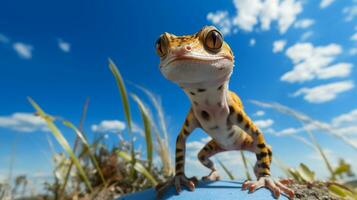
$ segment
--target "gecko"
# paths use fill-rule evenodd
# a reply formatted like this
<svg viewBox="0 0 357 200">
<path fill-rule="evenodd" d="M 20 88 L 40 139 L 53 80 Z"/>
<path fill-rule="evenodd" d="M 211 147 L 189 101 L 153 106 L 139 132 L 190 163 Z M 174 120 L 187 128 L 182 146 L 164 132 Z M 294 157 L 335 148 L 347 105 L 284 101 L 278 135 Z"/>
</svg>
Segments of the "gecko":
<svg viewBox="0 0 357 200">
<path fill-rule="evenodd" d="M 257 160 L 254 167 L 254 172 L 256 176 L 257 180 L 247 180 L 242 185 L 242 189 L 252 192 L 262 187 L 266 187 L 272 191 L 274 197 L 277 198 L 283 193 L 292 199 L 294 196 L 294 191 L 287 186 L 291 183 L 290 179 L 275 180 L 271 176 L 270 168 L 272 160 L 272 148 L 266 142 L 263 133 L 253 122 L 245 112 L 240 97 L 235 93 L 229 90 L 229 81 L 233 71 L 234 65 L 234 56 L 230 47 L 225 41 L 220 31 L 215 26 L 205 26 L 195 34 L 180 36 L 165 32 L 158 39 L 155 44 L 156 52 L 160 58 L 160 70 L 163 76 L 170 81 L 178 85 L 188 97 L 191 103 L 191 107 L 176 140 L 175 159 L 175 174 L 173 178 L 156 186 L 157 196 L 161 197 L 168 187 L 174 186 L 177 192 L 180 193 L 182 185 L 193 191 L 198 182 L 196 177 L 188 178 L 185 174 L 185 161 L 186 141 L 189 136 L 196 128 L 200 128 L 212 138 L 199 152 L 197 156 L 199 161 L 211 171 L 207 176 L 202 177 L 202 181 L 214 181 L 220 178 L 216 167 L 210 158 L 218 153 L 228 151 L 246 151 L 253 152 L 256 156 Z"/>
</svg>

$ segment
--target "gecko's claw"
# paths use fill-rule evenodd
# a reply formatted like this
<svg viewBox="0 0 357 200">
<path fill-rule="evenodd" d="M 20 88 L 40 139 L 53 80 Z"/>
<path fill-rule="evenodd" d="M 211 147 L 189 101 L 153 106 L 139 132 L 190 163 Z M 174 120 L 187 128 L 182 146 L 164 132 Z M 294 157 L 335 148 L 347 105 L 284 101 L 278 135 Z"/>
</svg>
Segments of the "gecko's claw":
<svg viewBox="0 0 357 200">
<path fill-rule="evenodd" d="M 249 192 L 253 192 L 258 189 L 264 187 L 265 187 L 272 191 L 275 198 L 279 198 L 280 194 L 283 193 L 289 197 L 291 199 L 295 198 L 294 197 L 294 191 L 287 187 L 286 185 L 292 183 L 292 180 L 290 179 L 284 179 L 277 181 L 273 180 L 271 177 L 262 177 L 255 181 L 245 181 L 242 186 L 242 190 L 250 189 L 249 190 Z"/>
</svg>

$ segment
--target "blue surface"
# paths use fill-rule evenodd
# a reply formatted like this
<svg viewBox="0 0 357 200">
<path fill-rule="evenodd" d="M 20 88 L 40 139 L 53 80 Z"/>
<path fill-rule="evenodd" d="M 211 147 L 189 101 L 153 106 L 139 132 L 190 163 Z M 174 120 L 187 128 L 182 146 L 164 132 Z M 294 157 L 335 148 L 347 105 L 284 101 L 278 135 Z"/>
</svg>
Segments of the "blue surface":
<svg viewBox="0 0 357 200">
<path fill-rule="evenodd" d="M 162 199 L 179 200 L 186 200 L 190 199 L 199 200 L 216 200 L 220 199 L 229 200 L 236 200 L 240 199 L 249 200 L 267 200 L 274 199 L 271 192 L 268 189 L 262 188 L 258 190 L 253 193 L 248 193 L 248 190 L 243 191 L 241 190 L 242 182 L 226 181 L 217 181 L 213 182 L 200 182 L 196 187 L 195 191 L 192 192 L 185 189 L 178 196 L 172 186 L 165 194 Z M 133 194 L 130 194 L 117 200 L 152 200 L 156 199 L 156 194 L 154 189 L 149 189 L 144 191 Z M 282 196 L 278 199 L 282 200 L 286 200 L 289 198 Z"/>
</svg>

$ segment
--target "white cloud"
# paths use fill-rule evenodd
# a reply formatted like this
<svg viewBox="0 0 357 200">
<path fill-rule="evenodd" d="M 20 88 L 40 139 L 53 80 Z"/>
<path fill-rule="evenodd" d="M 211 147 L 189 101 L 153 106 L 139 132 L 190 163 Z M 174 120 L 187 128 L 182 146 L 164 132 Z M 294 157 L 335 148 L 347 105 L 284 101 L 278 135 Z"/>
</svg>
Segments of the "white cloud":
<svg viewBox="0 0 357 200">
<path fill-rule="evenodd" d="M 260 16 L 261 28 L 263 30 L 270 30 L 270 26 L 272 22 L 278 19 L 280 10 L 279 4 L 279 0 L 267 0 L 262 3 L 262 7 Z"/>
<path fill-rule="evenodd" d="M 350 39 L 354 41 L 357 41 L 357 33 L 353 34 L 355 35 L 352 35 Z"/>
<path fill-rule="evenodd" d="M 357 125 L 357 109 L 354 109 L 347 113 L 342 114 L 332 119 L 332 125 L 336 127 L 344 126 L 349 125 Z"/>
<path fill-rule="evenodd" d="M 8 37 L 3 34 L 0 33 L 0 43 L 9 43 L 10 41 Z"/>
<path fill-rule="evenodd" d="M 344 8 L 342 12 L 345 16 L 345 21 L 352 21 L 357 15 L 357 5 L 352 5 L 354 6 L 346 7 Z"/>
<path fill-rule="evenodd" d="M 48 131 L 45 121 L 31 113 L 23 113 L 19 112 L 17 113 L 13 113 L 12 115 L 8 116 L 0 116 L 0 126 L 1 128 L 5 128 L 20 132 L 27 132 L 44 131 Z"/>
<path fill-rule="evenodd" d="M 264 116 L 265 114 L 265 112 L 261 110 L 257 111 L 255 114 L 254 112 L 254 116 Z"/>
<path fill-rule="evenodd" d="M 213 139 L 209 136 L 204 138 L 203 139 L 202 137 L 201 142 L 206 143 L 207 143 L 211 140 Z"/>
<path fill-rule="evenodd" d="M 286 0 L 281 3 L 280 8 L 279 17 L 278 21 L 280 33 L 285 33 L 288 29 L 294 22 L 296 20 L 296 16 L 302 12 L 302 9 L 301 2 L 292 0 Z"/>
<path fill-rule="evenodd" d="M 276 53 L 283 51 L 287 43 L 287 41 L 285 40 L 276 40 L 278 41 L 274 41 L 273 44 L 273 52 Z"/>
<path fill-rule="evenodd" d="M 198 141 L 191 141 L 193 142 L 188 142 L 186 145 L 187 148 L 190 149 L 198 150 L 202 149 L 205 143 Z"/>
<path fill-rule="evenodd" d="M 294 22 L 296 20 L 296 16 L 302 12 L 302 5 L 300 1 L 292 0 L 234 0 L 233 2 L 236 9 L 236 13 L 233 17 L 229 17 L 228 11 L 219 11 L 212 13 L 208 13 L 207 19 L 220 28 L 226 33 L 231 33 L 232 28 L 237 27 L 242 30 L 249 32 L 253 31 L 256 25 L 260 24 L 260 28 L 264 31 L 270 30 L 270 26 L 272 22 L 276 21 L 278 24 L 279 31 L 281 34 L 285 33 Z"/>
<path fill-rule="evenodd" d="M 209 136 L 205 137 L 200 139 L 201 140 L 196 140 L 191 142 L 187 142 L 186 145 L 187 149 L 190 150 L 194 151 L 198 153 L 197 151 L 198 151 L 204 147 L 204 145 L 208 143 L 212 138 Z"/>
<path fill-rule="evenodd" d="M 296 128 L 289 128 L 276 132 L 274 130 L 274 135 L 280 136 L 285 135 L 291 135 L 303 132 L 307 129 L 312 131 L 317 130 L 321 130 L 321 128 L 325 130 L 328 130 L 332 132 L 337 135 L 344 136 L 351 136 L 347 138 L 344 139 L 351 139 L 351 137 L 356 137 L 357 135 L 357 108 L 351 110 L 346 113 L 341 114 L 333 118 L 332 119 L 329 123 L 319 122 L 321 121 L 315 121 L 302 127 Z M 356 140 L 357 142 L 357 137 Z"/>
<path fill-rule="evenodd" d="M 336 98 L 339 93 L 345 92 L 354 88 L 354 83 L 351 81 L 341 81 L 339 82 L 332 83 L 316 86 L 317 87 L 309 88 L 305 87 L 300 89 L 293 94 L 294 98 L 295 97 L 303 95 L 305 100 L 311 103 L 322 103 L 330 101 Z"/>
<path fill-rule="evenodd" d="M 308 32 L 304 32 L 301 37 L 300 39 L 301 41 L 305 41 L 311 37 L 314 33 L 313 31 L 306 31 Z"/>
<path fill-rule="evenodd" d="M 303 29 L 307 28 L 313 25 L 316 22 L 312 19 L 303 19 L 296 21 L 294 24 L 294 28 L 298 28 Z"/>
<path fill-rule="evenodd" d="M 328 79 L 336 77 L 341 77 L 339 78 L 347 77 L 351 73 L 353 64 L 347 63 L 340 63 L 321 69 L 317 75 L 319 79 Z"/>
<path fill-rule="evenodd" d="M 350 126 L 336 127 L 335 128 L 335 133 L 338 133 L 336 134 L 345 136 L 354 137 L 356 140 L 354 141 L 357 141 L 357 138 L 356 139 L 357 133 L 356 135 L 357 131 L 357 126 L 355 125 L 348 125 Z M 357 147 L 357 142 L 356 145 Z"/>
<path fill-rule="evenodd" d="M 357 55 L 357 48 L 351 48 L 349 51 L 349 55 L 353 56 Z"/>
<path fill-rule="evenodd" d="M 228 35 L 231 33 L 232 25 L 231 19 L 229 19 L 229 15 L 227 11 L 218 11 L 214 13 L 209 13 L 207 16 L 207 20 L 211 21 L 213 24 L 217 25 L 223 35 Z"/>
<path fill-rule="evenodd" d="M 351 139 L 350 137 L 356 137 L 357 135 L 357 108 L 351 110 L 346 113 L 341 114 L 333 118 L 329 124 L 325 124 L 325 125 L 328 129 L 332 130 L 337 134 L 343 136 L 351 136 L 348 138 Z M 354 141 L 357 141 L 357 138 L 355 138 L 356 140 Z"/>
<path fill-rule="evenodd" d="M 237 14 L 234 18 L 233 20 L 233 24 L 244 30 L 249 32 L 253 31 L 253 27 L 258 23 L 258 17 L 260 12 L 262 8 L 262 2 L 259 0 L 234 0 L 234 4 L 236 8 L 237 12 Z"/>
<path fill-rule="evenodd" d="M 320 8 L 322 8 L 322 9 L 327 7 L 332 4 L 335 0 L 321 0 L 320 4 Z"/>
<path fill-rule="evenodd" d="M 252 46 L 250 47 L 255 46 L 256 42 L 257 41 L 253 38 L 249 40 L 249 45 Z"/>
<path fill-rule="evenodd" d="M 300 132 L 304 129 L 302 128 L 295 128 L 289 127 L 291 128 L 287 128 L 277 132 L 275 134 L 279 136 L 288 135 L 292 135 Z"/>
<path fill-rule="evenodd" d="M 331 44 L 324 46 L 319 46 L 315 47 L 310 43 L 298 43 L 288 48 L 286 52 L 287 57 L 291 59 L 294 65 L 293 69 L 287 72 L 281 77 L 281 81 L 285 81 L 290 83 L 311 81 L 317 79 L 327 79 L 337 77 L 346 77 L 351 74 L 352 64 L 348 63 L 338 63 L 334 65 L 330 66 L 330 65 L 342 51 L 341 46 L 336 44 Z"/>
<path fill-rule="evenodd" d="M 265 120 L 257 120 L 253 123 L 256 125 L 260 128 L 263 129 L 270 127 L 272 124 L 273 126 L 274 121 L 271 119 L 267 119 Z"/>
<path fill-rule="evenodd" d="M 59 39 L 58 42 L 58 46 L 62 51 L 66 53 L 70 52 L 71 47 L 70 43 L 66 42 L 61 39 Z"/>
<path fill-rule="evenodd" d="M 104 120 L 97 124 L 99 125 L 95 124 L 91 126 L 91 130 L 94 132 L 103 133 L 121 133 L 126 127 L 125 123 L 121 121 L 117 120 Z"/>
<path fill-rule="evenodd" d="M 33 47 L 30 45 L 19 42 L 17 42 L 13 44 L 13 49 L 17 52 L 20 57 L 26 59 L 31 59 L 32 57 L 32 55 Z"/>
</svg>

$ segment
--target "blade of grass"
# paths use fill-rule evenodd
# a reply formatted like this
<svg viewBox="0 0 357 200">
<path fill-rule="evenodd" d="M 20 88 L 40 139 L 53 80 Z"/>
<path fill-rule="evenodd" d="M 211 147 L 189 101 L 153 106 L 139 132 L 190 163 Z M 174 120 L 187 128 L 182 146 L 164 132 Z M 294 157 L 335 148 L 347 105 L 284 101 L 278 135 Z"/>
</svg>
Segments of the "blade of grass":
<svg viewBox="0 0 357 200">
<path fill-rule="evenodd" d="M 133 168 L 135 164 L 136 160 L 135 156 L 134 143 L 132 132 L 131 115 L 129 102 L 128 97 L 123 79 L 120 72 L 114 62 L 109 58 L 108 60 L 109 62 L 109 67 L 116 81 L 121 97 L 127 123 L 130 137 L 131 137 L 130 142 L 131 140 L 131 151 L 130 149 L 131 155 L 131 159 L 132 165 L 131 174 L 130 172 L 131 177 L 135 177 L 136 176 L 135 171 Z"/>
<path fill-rule="evenodd" d="M 127 94 L 125 85 L 122 77 L 120 72 L 114 62 L 109 58 L 108 60 L 109 62 L 109 67 L 112 73 L 113 74 L 117 84 L 117 86 L 121 95 L 122 103 L 124 110 L 127 123 L 130 134 L 132 129 L 131 120 L 131 115 L 128 97 Z"/>
<path fill-rule="evenodd" d="M 306 145 L 310 147 L 316 151 L 322 158 L 325 163 L 326 166 L 331 174 L 331 179 L 333 180 L 335 179 L 334 172 L 333 168 L 326 156 L 323 150 L 317 141 L 317 140 L 309 129 L 304 128 L 305 130 L 308 134 L 313 143 L 309 142 L 308 140 L 303 137 L 297 135 L 291 134 L 287 135 L 302 142 Z M 273 134 L 276 136 L 280 136 L 282 135 Z"/>
<path fill-rule="evenodd" d="M 173 168 L 171 164 L 170 154 L 169 143 L 167 128 L 165 117 L 160 98 L 155 95 L 149 90 L 141 86 L 131 83 L 134 85 L 145 93 L 152 103 L 157 113 L 159 121 L 159 125 L 161 130 L 163 134 L 163 140 L 159 133 L 158 127 L 155 122 L 155 120 L 151 120 L 152 122 L 152 127 L 156 137 L 158 144 L 159 145 L 157 150 L 161 160 L 163 167 L 163 171 L 164 175 L 168 176 L 173 172 Z"/>
<path fill-rule="evenodd" d="M 240 151 L 241 156 L 244 166 L 246 176 L 247 180 L 252 180 L 251 177 L 250 173 L 249 172 L 247 161 L 247 160 L 243 151 Z"/>
<path fill-rule="evenodd" d="M 38 115 L 46 122 L 48 127 L 51 131 L 57 140 L 65 151 L 70 157 L 73 161 L 80 175 L 84 181 L 88 189 L 89 189 L 92 193 L 93 189 L 89 181 L 89 179 L 85 173 L 79 161 L 72 150 L 68 142 L 63 135 L 56 125 L 53 122 L 53 118 L 45 113 L 40 107 L 32 98 L 28 97 L 28 99 L 31 104 L 35 109 Z"/>
<path fill-rule="evenodd" d="M 222 168 L 228 176 L 230 179 L 230 180 L 234 180 L 235 179 L 233 175 L 232 174 L 222 162 L 218 159 L 217 160 L 218 162 Z"/>
<path fill-rule="evenodd" d="M 157 185 L 157 181 L 155 179 L 150 173 L 150 172 L 145 169 L 145 168 L 141 163 L 137 162 L 136 162 L 134 166 L 134 169 L 145 176 L 155 187 Z M 126 153 L 122 151 L 117 151 L 118 156 L 124 159 L 129 162 L 131 161 L 131 160 L 130 156 Z"/>
<path fill-rule="evenodd" d="M 165 144 L 167 143 L 163 141 L 160 136 L 156 127 L 155 126 L 153 130 L 154 132 L 158 143 L 158 147 L 157 150 L 163 166 L 163 173 L 165 176 L 169 176 L 172 174 L 173 170 L 171 163 L 170 154 L 168 145 Z"/>
<path fill-rule="evenodd" d="M 152 165 L 153 155 L 153 148 L 151 132 L 151 120 L 149 117 L 148 110 L 139 97 L 134 94 L 131 94 L 131 96 L 138 105 L 141 115 L 144 125 L 144 129 L 146 142 L 147 152 L 146 151 L 148 164 L 149 165 L 148 169 L 150 170 Z"/>
<path fill-rule="evenodd" d="M 325 128 L 321 130 L 326 130 L 326 127 L 322 126 L 323 123 L 320 122 L 312 119 L 306 115 L 292 109 L 286 106 L 276 103 L 269 103 L 257 101 L 253 101 L 251 102 L 259 106 L 267 108 L 271 108 L 281 113 L 286 114 L 291 116 L 297 120 L 302 124 L 302 126 L 312 141 L 312 143 L 317 151 L 321 156 L 327 168 L 331 175 L 331 178 L 334 179 L 335 175 L 332 166 L 326 156 L 321 147 L 317 141 L 316 137 L 313 134 L 310 129 L 306 128 L 308 124 L 312 124 L 316 126 L 317 127 L 323 127 Z M 344 141 L 343 137 L 334 133 L 331 135 L 335 136 L 343 141 Z M 330 134 L 332 130 L 327 129 Z"/>
<path fill-rule="evenodd" d="M 66 126 L 72 129 L 73 129 L 76 134 L 81 140 L 85 147 L 86 148 L 88 149 L 88 155 L 89 155 L 91 160 L 93 164 L 97 170 L 104 185 L 106 185 L 106 182 L 101 169 L 100 168 L 96 158 L 95 157 L 91 152 L 89 143 L 88 143 L 86 139 L 83 135 L 81 131 L 78 129 L 69 121 L 64 120 L 63 123 Z"/>
<path fill-rule="evenodd" d="M 168 141 L 168 134 L 167 127 L 164 115 L 164 112 L 159 97 L 155 96 L 151 91 L 141 86 L 135 85 L 137 87 L 141 90 L 147 95 L 157 111 L 158 116 L 159 118 L 159 122 L 162 133 L 163 131 L 164 139 L 167 143 Z"/>
<path fill-rule="evenodd" d="M 287 135 L 289 136 L 304 143 L 304 144 L 308 146 L 317 152 L 322 158 L 325 163 L 326 166 L 331 174 L 331 179 L 335 179 L 334 178 L 333 174 L 334 175 L 332 166 L 328 160 L 323 150 L 319 144 L 318 143 L 316 139 L 313 135 L 309 130 L 305 130 L 309 135 L 310 139 L 314 142 L 313 143 L 309 142 L 306 138 L 296 135 L 290 134 L 292 135 Z M 278 136 L 280 135 L 275 135 Z"/>
<path fill-rule="evenodd" d="M 298 119 L 306 124 L 312 125 L 318 129 L 324 131 L 329 134 L 337 138 L 350 146 L 355 150 L 357 150 L 357 145 L 353 143 L 353 141 L 335 131 L 335 129 L 328 124 L 322 122 L 317 120 L 313 119 L 306 115 L 288 107 L 280 104 L 278 103 L 271 103 L 263 102 L 255 100 L 251 100 L 251 104 L 252 103 L 258 106 L 266 108 L 271 108 L 279 112 L 284 114 L 289 115 L 297 119 Z"/>
<path fill-rule="evenodd" d="M 331 175 L 331 179 L 334 180 L 335 180 L 335 176 L 333 168 L 330 162 L 327 158 L 323 150 L 318 142 L 316 138 L 310 130 L 306 128 L 304 122 L 300 122 L 302 123 L 305 130 L 308 134 L 313 143 L 316 148 L 318 152 L 321 156 L 327 168 Z"/>
<path fill-rule="evenodd" d="M 299 168 L 298 166 L 297 170 L 302 178 L 307 182 L 313 182 L 315 179 L 315 172 L 314 172 L 311 170 L 309 168 L 306 164 L 302 163 L 300 163 Z"/>
<path fill-rule="evenodd" d="M 330 183 L 328 186 L 329 191 L 340 197 L 344 199 L 356 199 L 356 196 L 352 193 L 353 192 L 349 190 L 342 185 L 340 185 L 336 183 Z M 347 197 L 352 197 L 350 198 L 345 198 Z"/>
<path fill-rule="evenodd" d="M 83 130 L 83 125 L 86 117 L 89 104 L 89 97 L 87 97 L 83 106 L 82 111 L 82 112 L 79 125 L 79 130 Z M 63 195 L 66 188 L 69 177 L 73 166 L 73 162 L 71 159 L 64 181 L 64 185 L 63 183 L 61 190 L 61 192 Z M 79 139 L 77 135 L 74 143 L 73 152 L 76 153 L 79 143 Z"/>
</svg>

